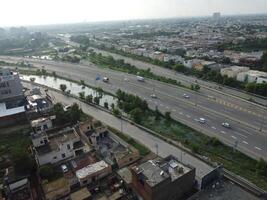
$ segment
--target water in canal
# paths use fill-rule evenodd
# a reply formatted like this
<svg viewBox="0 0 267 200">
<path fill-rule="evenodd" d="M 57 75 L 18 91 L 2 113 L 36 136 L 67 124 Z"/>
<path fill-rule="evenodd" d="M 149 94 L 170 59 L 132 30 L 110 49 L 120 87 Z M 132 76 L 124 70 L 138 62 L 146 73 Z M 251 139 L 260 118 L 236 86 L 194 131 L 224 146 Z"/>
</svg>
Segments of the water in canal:
<svg viewBox="0 0 267 200">
<path fill-rule="evenodd" d="M 95 89 L 72 82 L 62 79 L 49 76 L 26 75 L 21 75 L 21 79 L 24 80 L 30 81 L 31 78 L 34 78 L 35 80 L 34 82 L 39 84 L 44 85 L 48 87 L 60 90 L 60 86 L 61 84 L 65 84 L 67 87 L 66 91 L 70 90 L 70 93 L 78 97 L 80 92 L 84 92 L 86 96 L 91 94 L 94 97 L 99 96 L 98 92 Z M 113 97 L 114 96 L 108 95 L 103 93 L 102 98 L 100 98 L 100 105 L 103 106 L 104 106 L 105 101 L 106 103 L 107 101 L 110 109 L 112 103 L 115 105 L 117 105 L 117 98 Z"/>
</svg>

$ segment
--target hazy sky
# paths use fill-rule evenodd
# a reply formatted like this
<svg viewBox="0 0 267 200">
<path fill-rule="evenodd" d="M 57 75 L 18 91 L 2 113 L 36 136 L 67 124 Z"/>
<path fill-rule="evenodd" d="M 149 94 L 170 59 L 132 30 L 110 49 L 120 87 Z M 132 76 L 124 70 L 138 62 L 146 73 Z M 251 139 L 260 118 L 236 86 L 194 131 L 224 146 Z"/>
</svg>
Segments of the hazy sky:
<svg viewBox="0 0 267 200">
<path fill-rule="evenodd" d="M 68 23 L 72 22 L 99 21 L 133 19 L 154 18 L 159 18 L 195 16 L 211 15 L 213 12 L 218 11 L 225 15 L 241 14 L 267 13 L 267 0 L 0 0 L 0 26 L 21 25 Z"/>
</svg>

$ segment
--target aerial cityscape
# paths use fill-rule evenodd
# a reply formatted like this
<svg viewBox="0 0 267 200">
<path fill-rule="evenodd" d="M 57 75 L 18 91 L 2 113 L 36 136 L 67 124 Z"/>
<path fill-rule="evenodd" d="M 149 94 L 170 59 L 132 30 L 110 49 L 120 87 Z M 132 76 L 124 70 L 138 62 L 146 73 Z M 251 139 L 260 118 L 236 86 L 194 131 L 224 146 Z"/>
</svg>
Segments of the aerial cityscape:
<svg viewBox="0 0 267 200">
<path fill-rule="evenodd" d="M 194 0 L 183 1 L 163 0 L 129 1 L 127 4 L 120 0 L 93 2 L 89 3 L 82 0 L 68 1 L 63 5 L 56 2 L 53 6 L 50 0 L 42 8 L 32 0 L 27 0 L 25 4 L 15 0 L 1 3 L 4 9 L 0 17 L 7 20 L 0 21 L 0 200 L 188 200 L 267 200 L 267 13 L 267 4 L 259 0 L 230 1 Z M 17 14 L 8 18 L 7 12 L 14 3 L 18 5 Z"/>
</svg>

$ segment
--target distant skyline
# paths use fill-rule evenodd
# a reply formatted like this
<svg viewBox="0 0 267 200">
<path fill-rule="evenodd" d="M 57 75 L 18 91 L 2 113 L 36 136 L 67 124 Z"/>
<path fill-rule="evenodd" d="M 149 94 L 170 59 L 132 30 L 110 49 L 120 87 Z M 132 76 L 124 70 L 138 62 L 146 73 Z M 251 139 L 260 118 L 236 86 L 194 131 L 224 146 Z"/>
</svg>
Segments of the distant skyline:
<svg viewBox="0 0 267 200">
<path fill-rule="evenodd" d="M 161 18 L 184 17 L 207 16 L 211 16 L 215 12 L 221 12 L 222 15 L 260 14 L 267 13 L 267 0 L 74 0 L 3 0 L 0 4 L 1 8 L 0 17 L 0 27 L 9 26 L 41 25 L 48 24 L 70 23 L 83 22 L 92 22 L 116 20 L 142 19 Z"/>
</svg>

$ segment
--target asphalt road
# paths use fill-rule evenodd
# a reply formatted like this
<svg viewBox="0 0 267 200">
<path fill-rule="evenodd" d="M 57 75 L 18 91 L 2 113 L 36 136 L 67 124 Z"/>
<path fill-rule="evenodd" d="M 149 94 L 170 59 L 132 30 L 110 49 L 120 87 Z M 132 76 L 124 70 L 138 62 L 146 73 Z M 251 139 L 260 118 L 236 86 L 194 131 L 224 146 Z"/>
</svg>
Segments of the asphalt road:
<svg viewBox="0 0 267 200">
<path fill-rule="evenodd" d="M 197 83 L 202 86 L 202 91 L 206 93 L 208 95 L 214 95 L 221 98 L 225 97 L 225 95 L 232 97 L 237 97 L 248 100 L 248 99 L 252 98 L 254 101 L 266 106 L 267 106 L 267 98 L 263 99 L 241 91 L 227 87 L 219 85 L 219 84 L 212 82 L 204 81 L 195 77 L 191 76 L 187 76 L 180 73 L 176 73 L 175 71 L 168 69 L 155 65 L 145 62 L 134 59 L 117 54 L 112 53 L 94 48 L 93 48 L 95 52 L 100 53 L 103 55 L 110 55 L 116 59 L 124 59 L 125 62 L 133 65 L 141 69 L 146 69 L 150 68 L 152 72 L 158 75 L 162 75 L 169 78 L 179 81 L 183 84 L 190 87 L 191 83 L 195 84 L 197 79 Z M 220 87 L 221 89 L 218 88 Z"/>
<path fill-rule="evenodd" d="M 193 91 L 161 83 L 156 81 L 148 80 L 142 83 L 137 81 L 135 76 L 99 68 L 91 64 L 85 65 L 76 65 L 65 63 L 61 63 L 50 61 L 45 61 L 33 60 L 32 62 L 35 66 L 40 67 L 44 65 L 47 70 L 55 71 L 58 74 L 76 80 L 83 80 L 88 84 L 101 87 L 105 90 L 114 93 L 118 88 L 137 95 L 147 100 L 150 107 L 154 109 L 156 105 L 162 112 L 171 111 L 173 118 L 208 135 L 217 137 L 227 144 L 232 145 L 237 144 L 237 148 L 248 155 L 258 158 L 262 157 L 267 160 L 267 147 L 266 149 L 267 139 L 266 133 L 267 126 L 263 116 L 266 116 L 266 111 L 259 106 L 234 98 L 228 96 L 227 99 L 221 99 L 216 96 L 216 99 L 209 97 L 200 90 L 200 94 Z M 98 75 L 110 77 L 110 83 L 108 84 L 94 80 Z M 221 122 L 227 122 L 231 124 L 232 128 L 228 129 L 221 126 Z M 206 123 L 202 124 L 197 120 L 201 117 L 206 118 Z M 185 92 L 190 98 L 188 99 L 182 98 Z M 150 97 L 151 94 L 156 94 L 156 99 Z M 258 131 L 262 127 L 263 131 Z"/>
<path fill-rule="evenodd" d="M 63 95 L 60 93 L 50 90 L 48 92 L 50 96 L 51 96 L 55 103 L 60 102 L 65 105 L 69 105 L 75 103 L 79 105 L 86 114 L 90 115 L 108 125 L 119 130 L 121 129 L 121 122 L 124 131 L 123 132 L 141 143 L 149 148 L 152 152 L 157 153 L 155 146 L 157 143 L 158 147 L 158 154 L 163 157 L 165 157 L 169 155 L 173 155 L 182 160 L 183 163 L 193 165 L 196 169 L 196 175 L 200 178 L 209 173 L 213 168 L 202 161 L 188 154 L 180 149 L 175 147 L 143 130 L 142 130 L 128 122 L 120 119 L 104 111 L 100 110 L 95 107 L 91 106 L 77 100 L 77 99 Z M 25 83 L 24 81 L 23 85 L 28 88 L 32 88 L 35 86 L 30 83 Z"/>
</svg>

